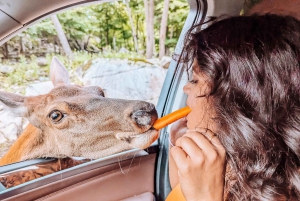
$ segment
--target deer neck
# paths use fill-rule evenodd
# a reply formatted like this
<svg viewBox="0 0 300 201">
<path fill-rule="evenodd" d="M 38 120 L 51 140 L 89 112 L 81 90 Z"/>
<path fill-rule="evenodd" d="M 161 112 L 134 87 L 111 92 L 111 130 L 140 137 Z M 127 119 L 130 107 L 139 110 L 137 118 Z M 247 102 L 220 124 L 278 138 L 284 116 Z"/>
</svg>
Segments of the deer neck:
<svg viewBox="0 0 300 201">
<path fill-rule="evenodd" d="M 6 154 L 0 159 L 0 166 L 9 164 L 29 159 L 41 157 L 43 154 L 40 152 L 45 152 L 45 150 L 42 151 L 41 148 L 44 142 L 43 137 L 42 131 L 31 124 L 29 124 L 24 131 L 17 140 L 10 148 Z"/>
</svg>

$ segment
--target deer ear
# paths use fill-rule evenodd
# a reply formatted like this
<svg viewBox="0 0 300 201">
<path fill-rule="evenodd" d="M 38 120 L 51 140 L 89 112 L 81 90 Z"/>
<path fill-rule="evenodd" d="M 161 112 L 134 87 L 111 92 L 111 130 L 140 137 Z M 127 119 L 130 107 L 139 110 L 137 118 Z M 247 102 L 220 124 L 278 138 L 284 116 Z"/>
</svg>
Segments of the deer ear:
<svg viewBox="0 0 300 201">
<path fill-rule="evenodd" d="M 17 116 L 25 116 L 27 112 L 27 109 L 24 103 L 25 101 L 25 97 L 23 96 L 11 93 L 0 91 L 0 104 L 2 103 L 3 105 L 11 111 Z"/>
<path fill-rule="evenodd" d="M 60 61 L 57 57 L 53 57 L 52 60 L 50 67 L 50 77 L 53 84 L 55 86 L 59 84 L 69 84 L 70 82 L 70 78 L 67 70 L 63 64 Z"/>
</svg>

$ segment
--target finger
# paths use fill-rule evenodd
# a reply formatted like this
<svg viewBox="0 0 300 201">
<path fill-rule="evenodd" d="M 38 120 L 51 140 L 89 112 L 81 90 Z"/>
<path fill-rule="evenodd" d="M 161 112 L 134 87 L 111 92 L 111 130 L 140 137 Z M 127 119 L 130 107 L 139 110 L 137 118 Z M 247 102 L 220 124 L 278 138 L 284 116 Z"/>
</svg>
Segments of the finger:
<svg viewBox="0 0 300 201">
<path fill-rule="evenodd" d="M 187 174 L 192 170 L 195 163 L 197 164 L 197 162 L 193 157 L 193 159 L 188 155 L 187 154 L 184 150 L 179 147 L 176 146 L 171 149 L 171 154 L 176 165 L 178 170 L 178 175 L 180 179 L 182 176 Z"/>
<path fill-rule="evenodd" d="M 217 135 L 210 130 L 208 129 L 200 128 L 196 128 L 197 131 L 202 132 L 205 130 L 205 134 L 204 134 L 214 146 L 218 148 L 219 147 L 223 147 L 223 146 L 220 141 L 218 137 L 218 135 Z"/>
<path fill-rule="evenodd" d="M 184 118 L 182 118 L 174 122 L 171 127 L 171 131 L 174 130 L 178 130 L 184 127 L 186 128 L 187 126 L 187 121 L 185 116 Z"/>
<path fill-rule="evenodd" d="M 217 135 L 210 130 L 205 128 L 197 128 L 199 127 L 195 128 L 195 130 L 201 133 L 203 133 L 203 134 L 208 140 L 213 146 L 214 144 L 215 150 L 217 150 L 219 154 L 225 153 L 225 149 L 219 139 Z"/>
<path fill-rule="evenodd" d="M 198 163 L 199 161 L 200 163 L 202 159 L 203 161 L 203 155 L 201 147 L 198 146 L 191 138 L 187 137 L 182 137 L 176 141 L 176 146 L 178 146 L 182 148 L 185 153 Z"/>
<path fill-rule="evenodd" d="M 222 146 L 222 145 L 217 135 L 210 130 L 205 128 L 198 128 L 198 127 L 194 129 L 190 129 L 186 131 L 189 132 L 196 131 L 202 133 L 210 142 L 216 146 Z"/>
<path fill-rule="evenodd" d="M 183 118 L 173 123 L 170 129 L 170 140 L 174 145 L 176 141 L 176 140 L 181 137 L 185 134 L 187 129 L 186 125 L 186 121 L 185 118 Z"/>
<path fill-rule="evenodd" d="M 187 123 L 187 119 L 186 116 L 180 119 L 178 120 L 183 123 Z"/>
<path fill-rule="evenodd" d="M 216 150 L 214 145 L 210 143 L 208 139 L 204 136 L 204 134 L 197 131 L 187 131 L 185 135 L 182 136 L 184 137 L 188 137 L 193 140 L 196 145 L 202 149 L 205 154 L 206 155 L 207 155 L 212 152 L 216 152 L 214 151 Z"/>
<path fill-rule="evenodd" d="M 198 132 L 190 132 L 186 134 L 180 139 L 186 138 L 190 138 L 193 142 L 197 143 L 196 147 L 197 146 L 202 149 L 200 153 L 191 150 L 190 151 L 188 147 L 184 147 L 183 150 L 193 159 L 192 164 L 199 166 L 203 166 L 204 162 L 207 164 L 212 164 L 221 159 L 221 160 L 225 159 L 226 154 L 225 149 L 215 147 L 212 143 L 209 142 L 206 137 Z M 182 141 L 181 144 L 183 144 Z"/>
<path fill-rule="evenodd" d="M 178 169 L 184 164 L 188 164 L 187 154 L 179 147 L 175 146 L 170 149 L 170 152 L 176 165 Z"/>
</svg>

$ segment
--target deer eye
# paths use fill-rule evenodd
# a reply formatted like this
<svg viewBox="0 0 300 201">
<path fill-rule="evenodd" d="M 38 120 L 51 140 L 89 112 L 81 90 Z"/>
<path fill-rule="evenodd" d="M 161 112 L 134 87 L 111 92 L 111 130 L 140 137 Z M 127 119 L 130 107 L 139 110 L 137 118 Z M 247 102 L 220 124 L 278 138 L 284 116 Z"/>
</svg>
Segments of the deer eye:
<svg viewBox="0 0 300 201">
<path fill-rule="evenodd" d="M 57 123 L 61 121 L 64 117 L 65 115 L 61 112 L 58 110 L 54 110 L 50 112 L 49 117 L 53 123 Z"/>
</svg>

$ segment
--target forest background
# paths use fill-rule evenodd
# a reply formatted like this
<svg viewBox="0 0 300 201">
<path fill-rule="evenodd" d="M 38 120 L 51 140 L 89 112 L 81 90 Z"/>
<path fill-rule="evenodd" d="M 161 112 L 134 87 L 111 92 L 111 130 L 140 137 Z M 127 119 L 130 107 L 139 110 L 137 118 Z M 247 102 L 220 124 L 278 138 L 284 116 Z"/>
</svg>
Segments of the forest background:
<svg viewBox="0 0 300 201">
<path fill-rule="evenodd" d="M 74 9 L 63 12 L 57 15 L 58 20 L 65 34 L 72 51 L 86 51 L 90 53 L 98 53 L 104 50 L 109 51 L 117 51 L 124 47 L 129 51 L 138 53 L 149 58 L 158 56 L 159 46 L 160 39 L 167 38 L 163 41 L 169 55 L 176 43 L 188 13 L 188 3 L 184 0 L 167 1 L 144 0 L 124 0 L 115 2 L 98 4 L 78 7 Z M 21 45 L 19 54 L 30 54 L 33 48 L 28 46 L 29 43 L 37 49 L 40 43 L 46 42 L 61 46 L 61 41 L 58 40 L 59 33 L 52 16 L 29 28 L 1 47 L 2 51 L 1 57 L 5 59 L 9 58 L 6 48 L 12 43 Z M 150 55 L 146 55 L 147 38 L 154 38 L 152 42 L 153 48 Z M 163 38 L 160 29 L 165 29 Z"/>
<path fill-rule="evenodd" d="M 50 61 L 53 55 L 58 55 L 60 59 L 71 71 L 80 65 L 84 65 L 93 59 L 98 58 L 123 58 L 141 61 L 141 60 L 157 58 L 162 59 L 165 55 L 170 57 L 173 52 L 180 34 L 189 10 L 187 0 L 124 0 L 108 3 L 94 4 L 87 6 L 83 6 L 62 12 L 45 19 L 24 31 L 0 47 L 0 79 L 4 81 L 0 83 L 0 88 L 5 90 L 24 94 L 24 90 L 19 91 L 20 85 L 24 85 L 38 80 L 42 81 L 48 75 Z M 245 0 L 245 8 L 250 7 L 261 0 Z"/>
<path fill-rule="evenodd" d="M 101 57 L 108 58 L 129 58 L 137 60 L 155 58 L 159 57 L 159 43 L 163 44 L 161 49 L 163 49 L 160 58 L 166 55 L 170 55 L 173 51 L 188 13 L 188 4 L 186 0 L 163 1 L 155 0 L 124 0 L 108 3 L 94 4 L 87 6 L 83 6 L 62 12 L 45 19 L 24 31 L 0 47 L 0 54 L 2 69 L 0 76 L 5 82 L 0 83 L 0 88 L 10 91 L 16 92 L 12 86 L 34 81 L 44 76 L 48 75 L 50 59 L 54 54 L 58 55 L 65 65 L 70 69 L 75 68 L 79 65 L 92 59 Z M 41 57 L 46 59 L 41 61 Z"/>
</svg>

